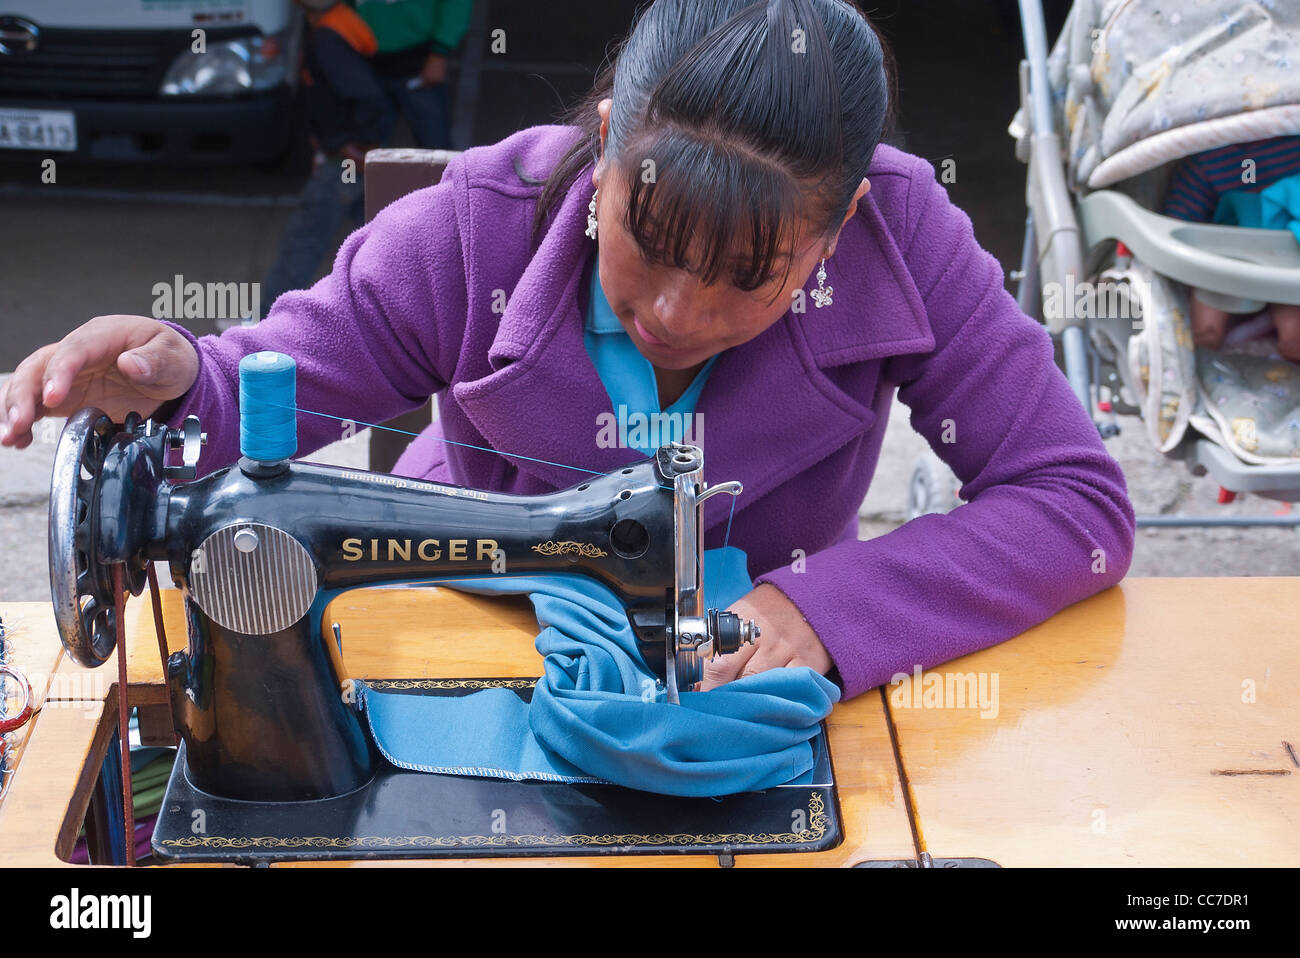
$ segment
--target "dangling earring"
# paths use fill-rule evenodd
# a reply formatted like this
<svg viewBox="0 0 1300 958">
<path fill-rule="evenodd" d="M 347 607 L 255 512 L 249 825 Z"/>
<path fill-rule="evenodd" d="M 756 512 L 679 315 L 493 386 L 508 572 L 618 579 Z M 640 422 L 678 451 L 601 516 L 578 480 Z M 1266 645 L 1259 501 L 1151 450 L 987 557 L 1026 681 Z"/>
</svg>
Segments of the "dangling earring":
<svg viewBox="0 0 1300 958">
<path fill-rule="evenodd" d="M 598 187 L 593 193 L 589 206 L 588 226 L 585 232 L 588 237 L 594 240 L 597 238 L 597 219 L 596 215 Z"/>
<path fill-rule="evenodd" d="M 833 287 L 825 285 L 827 276 L 824 257 L 817 272 L 818 288 L 811 291 L 811 295 L 817 308 L 833 305 Z"/>
</svg>

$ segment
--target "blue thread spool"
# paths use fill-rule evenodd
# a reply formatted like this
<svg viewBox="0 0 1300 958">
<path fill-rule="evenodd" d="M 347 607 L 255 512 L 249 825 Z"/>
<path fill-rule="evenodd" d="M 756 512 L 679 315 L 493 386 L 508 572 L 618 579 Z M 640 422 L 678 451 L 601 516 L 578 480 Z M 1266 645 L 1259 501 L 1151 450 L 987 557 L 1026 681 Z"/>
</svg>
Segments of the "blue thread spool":
<svg viewBox="0 0 1300 958">
<path fill-rule="evenodd" d="M 290 357 L 279 352 L 263 351 L 247 355 L 239 362 L 240 406 L 240 449 L 243 456 L 263 462 L 270 462 L 291 458 L 297 450 L 296 417 L 296 362 Z"/>
</svg>

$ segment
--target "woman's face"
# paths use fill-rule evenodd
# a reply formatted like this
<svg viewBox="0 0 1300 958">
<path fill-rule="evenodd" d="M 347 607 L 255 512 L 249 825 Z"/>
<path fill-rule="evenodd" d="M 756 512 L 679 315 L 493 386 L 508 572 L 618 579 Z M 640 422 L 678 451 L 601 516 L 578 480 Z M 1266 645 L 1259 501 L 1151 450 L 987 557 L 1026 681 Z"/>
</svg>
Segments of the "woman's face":
<svg viewBox="0 0 1300 958">
<path fill-rule="evenodd" d="M 785 256 L 794 258 L 787 273 L 785 257 L 774 263 L 772 279 L 754 291 L 745 291 L 731 284 L 725 275 L 707 287 L 698 276 L 681 269 L 647 263 L 624 223 L 629 188 L 615 165 L 601 161 L 593 173 L 593 183 L 599 187 L 597 207 L 600 282 L 611 307 L 637 348 L 655 367 L 665 370 L 690 370 L 717 353 L 755 338 L 789 310 L 794 292 L 802 288 L 822 257 L 829 254 L 825 240 L 803 223 Z M 850 205 L 846 223 L 856 207 L 856 199 Z M 864 179 L 859 198 L 870 187 Z M 606 100 L 600 113 L 607 118 Z"/>
<path fill-rule="evenodd" d="M 801 288 L 824 252 L 814 236 L 812 242 L 797 238 L 795 260 L 786 277 L 784 258 L 774 264 L 774 278 L 750 293 L 735 286 L 724 275 L 709 287 L 687 270 L 647 263 L 623 221 L 627 203 L 627 185 L 615 167 L 608 164 L 600 177 L 597 213 L 600 281 L 610 305 L 633 342 L 655 368 L 687 371 L 725 349 L 749 341 L 778 320 L 789 308 L 794 290 Z"/>
</svg>

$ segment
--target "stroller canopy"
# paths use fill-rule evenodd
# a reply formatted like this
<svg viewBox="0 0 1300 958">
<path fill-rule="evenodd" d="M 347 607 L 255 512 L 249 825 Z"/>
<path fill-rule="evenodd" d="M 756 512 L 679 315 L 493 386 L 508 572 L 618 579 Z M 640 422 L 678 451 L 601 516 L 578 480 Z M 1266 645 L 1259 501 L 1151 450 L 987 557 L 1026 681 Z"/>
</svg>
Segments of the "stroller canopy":
<svg viewBox="0 0 1300 958">
<path fill-rule="evenodd" d="M 1077 0 L 1047 60 L 1056 128 L 1066 146 L 1069 182 L 1074 189 L 1100 189 L 1179 158 L 1220 146 L 1300 133 L 1300 3 L 1295 0 Z M 1012 127 L 1023 126 L 1025 117 L 1019 112 Z"/>
</svg>

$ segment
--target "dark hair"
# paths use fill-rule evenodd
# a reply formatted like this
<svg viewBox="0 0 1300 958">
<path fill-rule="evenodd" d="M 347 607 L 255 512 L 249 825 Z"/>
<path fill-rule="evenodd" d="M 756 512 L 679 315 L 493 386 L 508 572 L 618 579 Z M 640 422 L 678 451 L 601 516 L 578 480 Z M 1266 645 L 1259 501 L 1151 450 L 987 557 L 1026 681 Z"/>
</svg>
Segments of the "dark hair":
<svg viewBox="0 0 1300 958">
<path fill-rule="evenodd" d="M 575 178 L 600 156 L 598 102 L 612 97 L 605 158 L 620 169 L 630 188 L 625 224 L 648 260 L 698 272 L 706 283 L 713 283 L 727 266 L 737 239 L 748 239 L 750 248 L 733 280 L 743 289 L 757 289 L 768 277 L 798 219 L 808 220 L 828 237 L 839 226 L 881 140 L 893 127 L 896 83 L 892 54 L 869 20 L 846 0 L 658 0 L 642 11 L 612 63 L 602 68 L 591 91 L 564 118 L 582 133 L 551 172 L 538 201 L 533 224 L 534 243 Z M 703 241 L 702 262 L 689 264 L 686 256 L 697 238 Z"/>
</svg>

